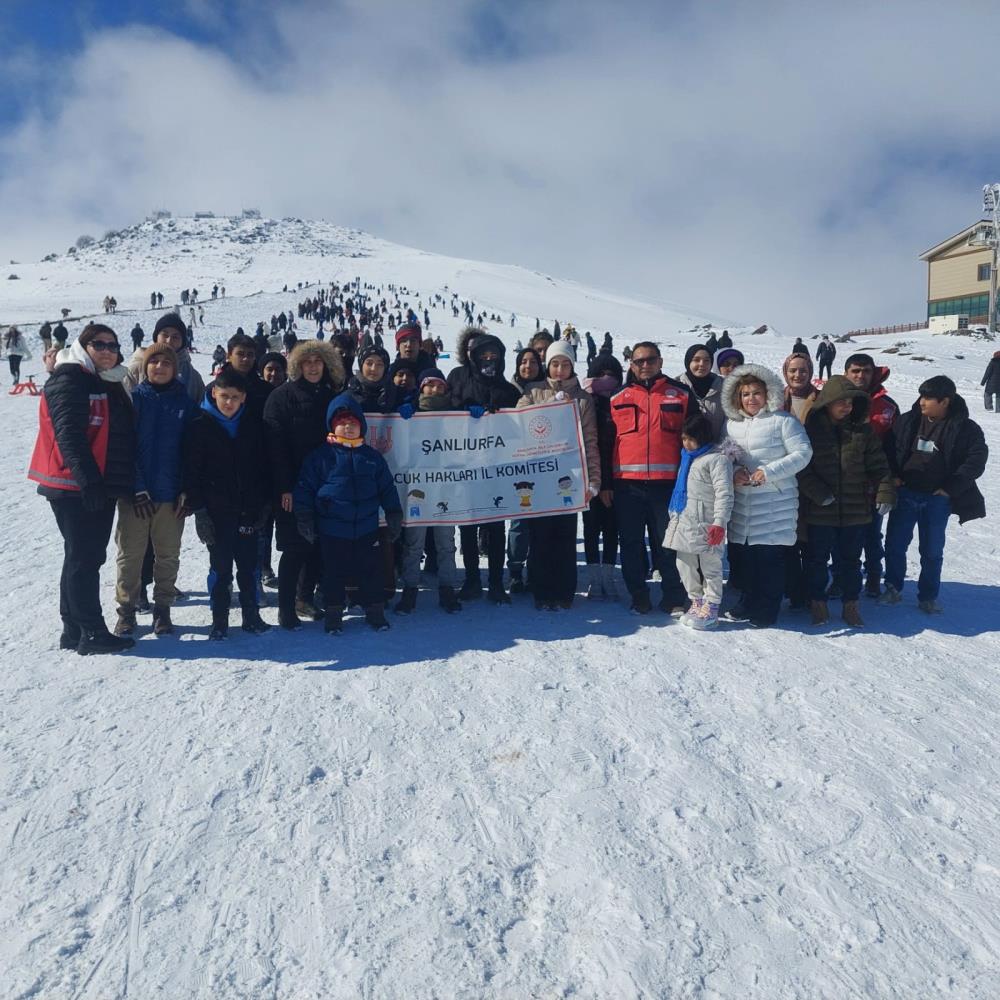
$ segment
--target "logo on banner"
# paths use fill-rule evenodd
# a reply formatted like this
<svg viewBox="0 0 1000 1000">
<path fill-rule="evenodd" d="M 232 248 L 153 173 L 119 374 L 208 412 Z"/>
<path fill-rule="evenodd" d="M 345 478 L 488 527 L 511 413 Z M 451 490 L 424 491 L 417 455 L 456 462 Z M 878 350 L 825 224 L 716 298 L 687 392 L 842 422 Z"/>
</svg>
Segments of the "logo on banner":
<svg viewBox="0 0 1000 1000">
<path fill-rule="evenodd" d="M 543 440 L 550 435 L 552 428 L 552 424 L 548 417 L 541 415 L 533 417 L 529 424 L 529 432 L 536 440 Z"/>
</svg>

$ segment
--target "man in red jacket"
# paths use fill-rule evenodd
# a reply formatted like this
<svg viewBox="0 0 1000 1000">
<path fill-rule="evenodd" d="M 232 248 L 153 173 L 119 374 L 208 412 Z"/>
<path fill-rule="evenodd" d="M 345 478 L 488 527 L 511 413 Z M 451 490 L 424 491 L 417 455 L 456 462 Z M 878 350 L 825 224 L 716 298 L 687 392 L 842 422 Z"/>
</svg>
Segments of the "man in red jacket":
<svg viewBox="0 0 1000 1000">
<path fill-rule="evenodd" d="M 876 367 L 872 356 L 862 353 L 856 353 L 848 357 L 845 363 L 845 376 L 858 388 L 866 392 L 870 396 L 869 421 L 877 437 L 884 443 L 899 415 L 899 407 L 886 391 L 884 384 L 890 373 L 888 367 Z M 876 509 L 873 498 L 872 519 L 866 530 L 863 543 L 864 547 L 865 593 L 871 597 L 879 597 L 881 593 L 882 566 L 885 553 L 882 534 L 883 518 Z"/>
<path fill-rule="evenodd" d="M 614 504 L 618 518 L 623 578 L 632 598 L 632 612 L 646 615 L 652 608 L 646 577 L 645 537 L 649 534 L 654 568 L 659 571 L 661 579 L 660 609 L 668 613 L 683 612 L 689 604 L 676 567 L 675 553 L 662 545 L 668 518 L 668 508 L 681 459 L 681 428 L 687 416 L 695 409 L 689 387 L 662 374 L 662 358 L 657 344 L 642 341 L 633 347 L 625 388 L 611 398 L 611 413 L 615 428 L 613 460 Z"/>
</svg>

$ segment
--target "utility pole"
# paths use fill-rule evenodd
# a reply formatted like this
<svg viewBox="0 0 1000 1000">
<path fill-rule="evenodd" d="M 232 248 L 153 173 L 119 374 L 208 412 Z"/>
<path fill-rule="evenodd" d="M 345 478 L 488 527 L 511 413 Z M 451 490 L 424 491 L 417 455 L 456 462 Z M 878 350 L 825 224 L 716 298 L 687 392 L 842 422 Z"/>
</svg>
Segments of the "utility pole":
<svg viewBox="0 0 1000 1000">
<path fill-rule="evenodd" d="M 992 334 L 996 333 L 997 327 L 998 252 L 1000 248 L 1000 182 L 983 186 L 983 221 L 969 239 L 970 245 L 986 247 L 991 251 L 990 288 L 989 299 L 988 331 Z"/>
</svg>

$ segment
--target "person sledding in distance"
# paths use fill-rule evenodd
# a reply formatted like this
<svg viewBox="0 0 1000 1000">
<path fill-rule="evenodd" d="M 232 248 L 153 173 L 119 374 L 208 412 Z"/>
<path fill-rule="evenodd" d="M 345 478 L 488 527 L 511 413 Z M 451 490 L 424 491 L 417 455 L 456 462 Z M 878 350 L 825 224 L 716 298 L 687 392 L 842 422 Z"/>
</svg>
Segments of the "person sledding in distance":
<svg viewBox="0 0 1000 1000">
<path fill-rule="evenodd" d="M 346 585 L 349 576 L 358 580 L 358 601 L 365 609 L 367 623 L 378 632 L 390 628 L 385 617 L 381 546 L 385 543 L 379 532 L 379 508 L 385 512 L 390 542 L 395 542 L 402 532 L 402 509 L 390 469 L 382 455 L 364 442 L 368 426 L 360 405 L 350 392 L 343 392 L 332 400 L 327 411 L 327 442 L 313 450 L 303 462 L 293 496 L 295 516 L 299 533 L 309 546 L 318 542 L 322 551 L 325 631 L 336 634 L 342 632 Z"/>
</svg>

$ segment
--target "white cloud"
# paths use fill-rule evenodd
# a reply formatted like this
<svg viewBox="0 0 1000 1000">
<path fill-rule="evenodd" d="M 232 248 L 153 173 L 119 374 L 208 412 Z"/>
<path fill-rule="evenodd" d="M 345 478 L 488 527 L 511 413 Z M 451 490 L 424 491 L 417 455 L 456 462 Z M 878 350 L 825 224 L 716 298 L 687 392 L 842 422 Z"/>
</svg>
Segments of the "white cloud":
<svg viewBox="0 0 1000 1000">
<path fill-rule="evenodd" d="M 272 215 L 320 216 L 426 249 L 517 263 L 800 333 L 922 318 L 925 275 L 916 254 L 973 218 L 996 144 L 985 104 L 993 82 L 983 60 L 969 59 L 958 72 L 947 52 L 971 51 L 982 31 L 980 6 L 867 5 L 671 5 L 668 9 L 563 2 L 500 7 L 488 11 L 503 45 L 483 41 L 483 7 L 459 0 L 417 4 L 343 2 L 291 4 L 232 41 L 227 54 L 153 31 L 132 29 L 93 34 L 78 58 L 65 67 L 53 114 L 31 116 L 3 140 L 7 156 L 0 181 L 0 231 L 38 252 L 65 248 L 79 232 L 131 222 L 155 206 L 228 210 L 253 203 Z M 191 0 L 188 12 L 212 20 L 218 4 Z"/>
</svg>

